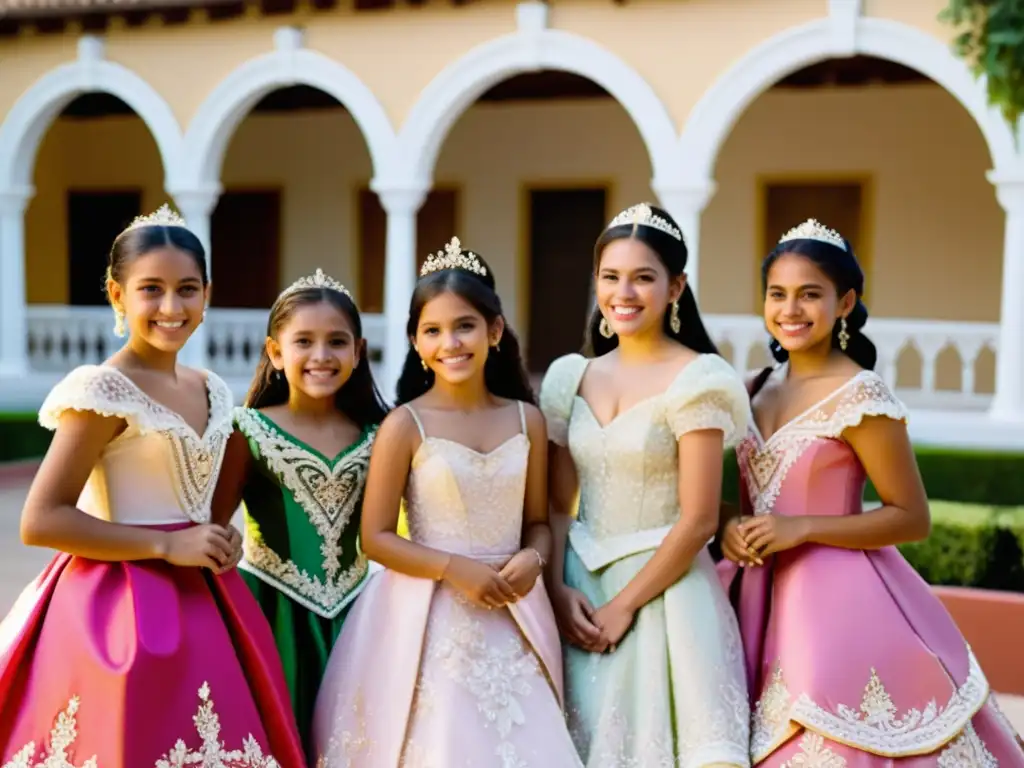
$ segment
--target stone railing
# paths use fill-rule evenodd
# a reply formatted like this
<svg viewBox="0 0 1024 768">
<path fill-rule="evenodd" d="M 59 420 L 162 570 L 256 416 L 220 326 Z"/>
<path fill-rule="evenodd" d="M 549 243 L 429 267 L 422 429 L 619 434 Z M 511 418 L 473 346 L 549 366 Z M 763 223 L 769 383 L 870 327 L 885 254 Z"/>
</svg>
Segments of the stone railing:
<svg viewBox="0 0 1024 768">
<path fill-rule="evenodd" d="M 892 384 L 911 407 L 975 411 L 984 408 L 992 396 L 998 324 L 885 318 L 870 320 L 865 330 L 879 350 L 878 371 Z M 121 341 L 112 334 L 113 316 L 107 307 L 76 307 L 57 305 L 30 305 L 28 319 L 30 366 L 39 373 L 60 373 L 80 364 L 101 362 L 115 350 Z M 213 309 L 209 310 L 207 322 L 208 365 L 226 379 L 245 380 L 252 376 L 264 342 L 266 329 L 266 311 L 260 310 Z M 760 317 L 736 315 L 707 315 L 706 322 L 723 355 L 742 371 L 768 363 L 767 336 Z M 363 315 L 364 329 L 373 362 L 379 361 L 386 332 L 382 315 Z"/>
<path fill-rule="evenodd" d="M 989 404 L 994 386 L 994 374 L 999 328 L 996 323 L 880 318 L 872 318 L 863 330 L 879 350 L 876 369 L 911 407 L 962 410 L 981 410 Z M 767 345 L 769 338 L 760 317 L 739 315 L 708 315 L 706 321 L 709 332 L 720 347 L 722 354 L 741 370 L 756 368 L 770 361 Z"/>
<path fill-rule="evenodd" d="M 80 364 L 98 363 L 110 356 L 123 342 L 113 334 L 113 316 L 108 307 L 76 307 L 60 305 L 31 305 L 28 311 L 28 344 L 30 365 L 34 372 L 64 372 Z M 222 377 L 234 379 L 251 377 L 263 348 L 266 335 L 267 311 L 260 310 L 210 309 L 206 320 L 208 365 Z M 384 333 L 383 317 L 379 315 L 364 315 L 362 319 L 372 361 L 379 359 Z"/>
</svg>

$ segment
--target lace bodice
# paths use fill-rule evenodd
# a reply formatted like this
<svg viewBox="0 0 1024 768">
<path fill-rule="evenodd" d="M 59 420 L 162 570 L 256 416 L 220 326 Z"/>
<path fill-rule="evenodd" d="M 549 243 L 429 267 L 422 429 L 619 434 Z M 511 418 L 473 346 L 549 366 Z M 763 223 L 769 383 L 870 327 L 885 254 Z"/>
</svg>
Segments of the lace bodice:
<svg viewBox="0 0 1024 768">
<path fill-rule="evenodd" d="M 726 446 L 732 446 L 746 431 L 749 421 L 749 400 L 738 373 L 718 355 L 702 355 L 684 368 L 665 392 L 648 398 L 617 415 L 609 424 L 601 426 L 577 390 L 589 360 L 577 354 L 555 360 L 544 379 L 540 398 L 552 442 L 570 448 L 580 481 L 580 522 L 595 539 L 625 536 L 674 524 L 679 518 L 677 440 L 688 432 L 714 428 L 724 432 Z"/>
<path fill-rule="evenodd" d="M 457 442 L 427 435 L 420 418 L 412 407 L 406 406 L 415 419 L 422 441 L 413 458 L 405 494 L 409 532 L 412 540 L 435 549 L 480 559 L 499 558 L 513 554 L 521 548 L 524 501 L 530 445 L 527 435 L 523 405 L 519 403 L 521 431 L 488 453 L 481 453 Z"/>
<path fill-rule="evenodd" d="M 825 398 L 781 427 L 765 441 L 752 420 L 746 435 L 737 448 L 737 456 L 753 514 L 779 513 L 800 515 L 809 514 L 810 505 L 815 505 L 814 514 L 850 514 L 861 511 L 865 472 L 852 448 L 840 438 L 844 431 L 859 424 L 867 416 L 879 416 L 906 421 L 908 412 L 877 373 L 863 370 Z M 818 506 L 813 501 L 829 499 L 829 503 Z"/>
<path fill-rule="evenodd" d="M 226 384 L 211 371 L 206 374 L 210 421 L 201 437 L 178 414 L 150 398 L 125 374 L 112 366 L 80 366 L 67 375 L 50 393 L 41 407 L 39 421 L 46 429 L 56 429 L 61 415 L 68 410 L 89 411 L 126 420 L 127 428 L 104 448 L 80 496 L 78 507 L 88 514 L 111 522 L 142 525 L 209 522 L 211 515 L 210 503 L 221 465 L 227 440 L 232 431 L 232 395 Z"/>
</svg>

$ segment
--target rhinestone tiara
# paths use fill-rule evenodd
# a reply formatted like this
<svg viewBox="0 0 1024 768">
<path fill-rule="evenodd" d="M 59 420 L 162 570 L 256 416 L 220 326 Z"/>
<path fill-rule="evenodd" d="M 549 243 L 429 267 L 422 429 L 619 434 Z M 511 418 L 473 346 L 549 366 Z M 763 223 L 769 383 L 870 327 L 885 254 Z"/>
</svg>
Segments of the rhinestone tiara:
<svg viewBox="0 0 1024 768">
<path fill-rule="evenodd" d="M 662 217 L 655 214 L 648 203 L 640 203 L 624 210 L 612 219 L 607 229 L 625 225 L 641 225 L 656 229 L 681 241 L 683 237 L 679 229 Z"/>
<path fill-rule="evenodd" d="M 138 216 L 126 227 L 124 231 L 130 230 L 141 227 L 154 226 L 163 226 L 187 228 L 186 221 L 179 214 L 175 212 L 165 203 L 159 207 L 156 211 L 150 214 Z"/>
<path fill-rule="evenodd" d="M 313 275 L 302 277 L 297 280 L 287 288 L 279 295 L 279 299 L 298 291 L 309 289 L 328 289 L 342 293 L 351 298 L 351 294 L 344 285 L 325 274 L 321 268 L 317 268 Z"/>
<path fill-rule="evenodd" d="M 470 251 L 463 251 L 458 237 L 453 237 L 443 250 L 429 256 L 424 263 L 420 271 L 420 277 L 439 271 L 449 269 L 460 269 L 472 272 L 482 276 L 487 276 L 487 271 L 476 254 Z"/>
<path fill-rule="evenodd" d="M 814 240 L 832 245 L 844 251 L 848 250 L 842 236 L 837 232 L 829 228 L 812 218 L 791 229 L 780 238 L 779 245 L 792 240 L 805 239 Z"/>
</svg>

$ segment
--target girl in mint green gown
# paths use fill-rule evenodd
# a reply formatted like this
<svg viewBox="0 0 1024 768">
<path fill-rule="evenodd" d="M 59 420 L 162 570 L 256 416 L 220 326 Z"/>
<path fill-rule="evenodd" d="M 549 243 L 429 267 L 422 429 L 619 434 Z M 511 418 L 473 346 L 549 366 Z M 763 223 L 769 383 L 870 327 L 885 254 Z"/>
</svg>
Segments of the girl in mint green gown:
<svg viewBox="0 0 1024 768">
<path fill-rule="evenodd" d="M 284 668 L 296 720 L 303 739 L 307 742 L 313 707 L 327 660 L 351 603 L 365 584 L 371 567 L 358 545 L 360 511 L 370 455 L 377 428 L 387 411 L 370 373 L 358 310 L 345 288 L 318 270 L 314 276 L 299 280 L 280 295 L 270 311 L 267 340 L 245 407 L 235 410 L 235 431 L 230 439 L 214 502 L 214 515 L 225 524 L 243 503 L 245 529 L 244 558 L 239 567 L 273 631 Z"/>
</svg>

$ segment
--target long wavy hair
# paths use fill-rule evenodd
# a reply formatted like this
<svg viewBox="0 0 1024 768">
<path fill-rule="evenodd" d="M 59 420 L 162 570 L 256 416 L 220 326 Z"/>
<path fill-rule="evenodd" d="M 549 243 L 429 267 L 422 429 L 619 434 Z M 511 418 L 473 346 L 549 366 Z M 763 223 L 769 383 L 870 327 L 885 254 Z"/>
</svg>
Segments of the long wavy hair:
<svg viewBox="0 0 1024 768">
<path fill-rule="evenodd" d="M 477 253 L 478 260 L 486 267 L 486 277 L 458 268 L 437 271 L 420 278 L 412 296 L 407 324 L 407 335 L 411 341 L 397 388 L 397 404 L 407 403 L 424 394 L 433 386 L 436 377 L 432 370 L 423 370 L 420 357 L 412 346 L 424 306 L 431 300 L 444 293 L 452 293 L 470 304 L 484 319 L 490 327 L 500 318 L 505 322 L 504 329 L 498 348 L 490 348 L 484 368 L 485 385 L 490 392 L 499 397 L 535 404 L 535 396 L 524 365 L 518 338 L 505 319 L 500 298 L 496 292 L 492 270 Z"/>
<path fill-rule="evenodd" d="M 841 351 L 864 369 L 873 370 L 877 360 L 877 349 L 862 330 L 869 317 L 868 311 L 861 298 L 864 287 L 864 275 L 849 242 L 843 239 L 845 250 L 829 243 L 810 239 L 794 239 L 780 244 L 762 261 L 762 291 L 767 292 L 768 274 L 773 264 L 784 254 L 796 254 L 809 260 L 823 272 L 834 286 L 839 297 L 843 297 L 851 290 L 855 292 L 856 300 L 854 307 L 846 319 L 846 331 L 849 337 L 845 351 L 840 345 L 839 336 L 843 324 L 838 317 L 832 329 L 831 346 Z M 773 337 L 770 347 L 773 358 L 780 363 L 788 360 L 789 354 Z"/>
<path fill-rule="evenodd" d="M 689 253 L 684 240 L 647 225 L 627 223 L 606 228 L 599 237 L 594 247 L 594 274 L 599 271 L 602 255 L 606 247 L 616 240 L 633 238 L 643 243 L 653 250 L 669 274 L 670 278 L 678 278 L 684 274 Z M 678 301 L 680 325 L 679 332 L 672 331 L 670 306 L 666 306 L 663 314 L 662 329 L 666 336 L 699 353 L 717 354 L 718 350 L 704 326 L 693 292 L 687 283 Z M 603 316 L 599 307 L 595 307 L 587 326 L 583 352 L 586 356 L 595 357 L 603 355 L 615 349 L 619 343 L 617 334 L 607 339 L 600 332 L 600 326 Z M 651 211 L 681 231 L 672 216 L 659 207 L 650 205 Z"/>
<path fill-rule="evenodd" d="M 362 428 L 381 423 L 389 410 L 374 381 L 370 367 L 360 314 L 353 300 L 346 293 L 328 288 L 312 287 L 289 292 L 279 297 L 271 308 L 267 328 L 267 336 L 276 341 L 289 320 L 301 307 L 325 303 L 335 308 L 348 319 L 360 350 L 359 361 L 348 379 L 334 396 L 337 409 Z M 260 409 L 289 402 L 290 386 L 284 375 L 275 369 L 264 346 L 255 375 L 245 401 L 246 407 Z"/>
</svg>

